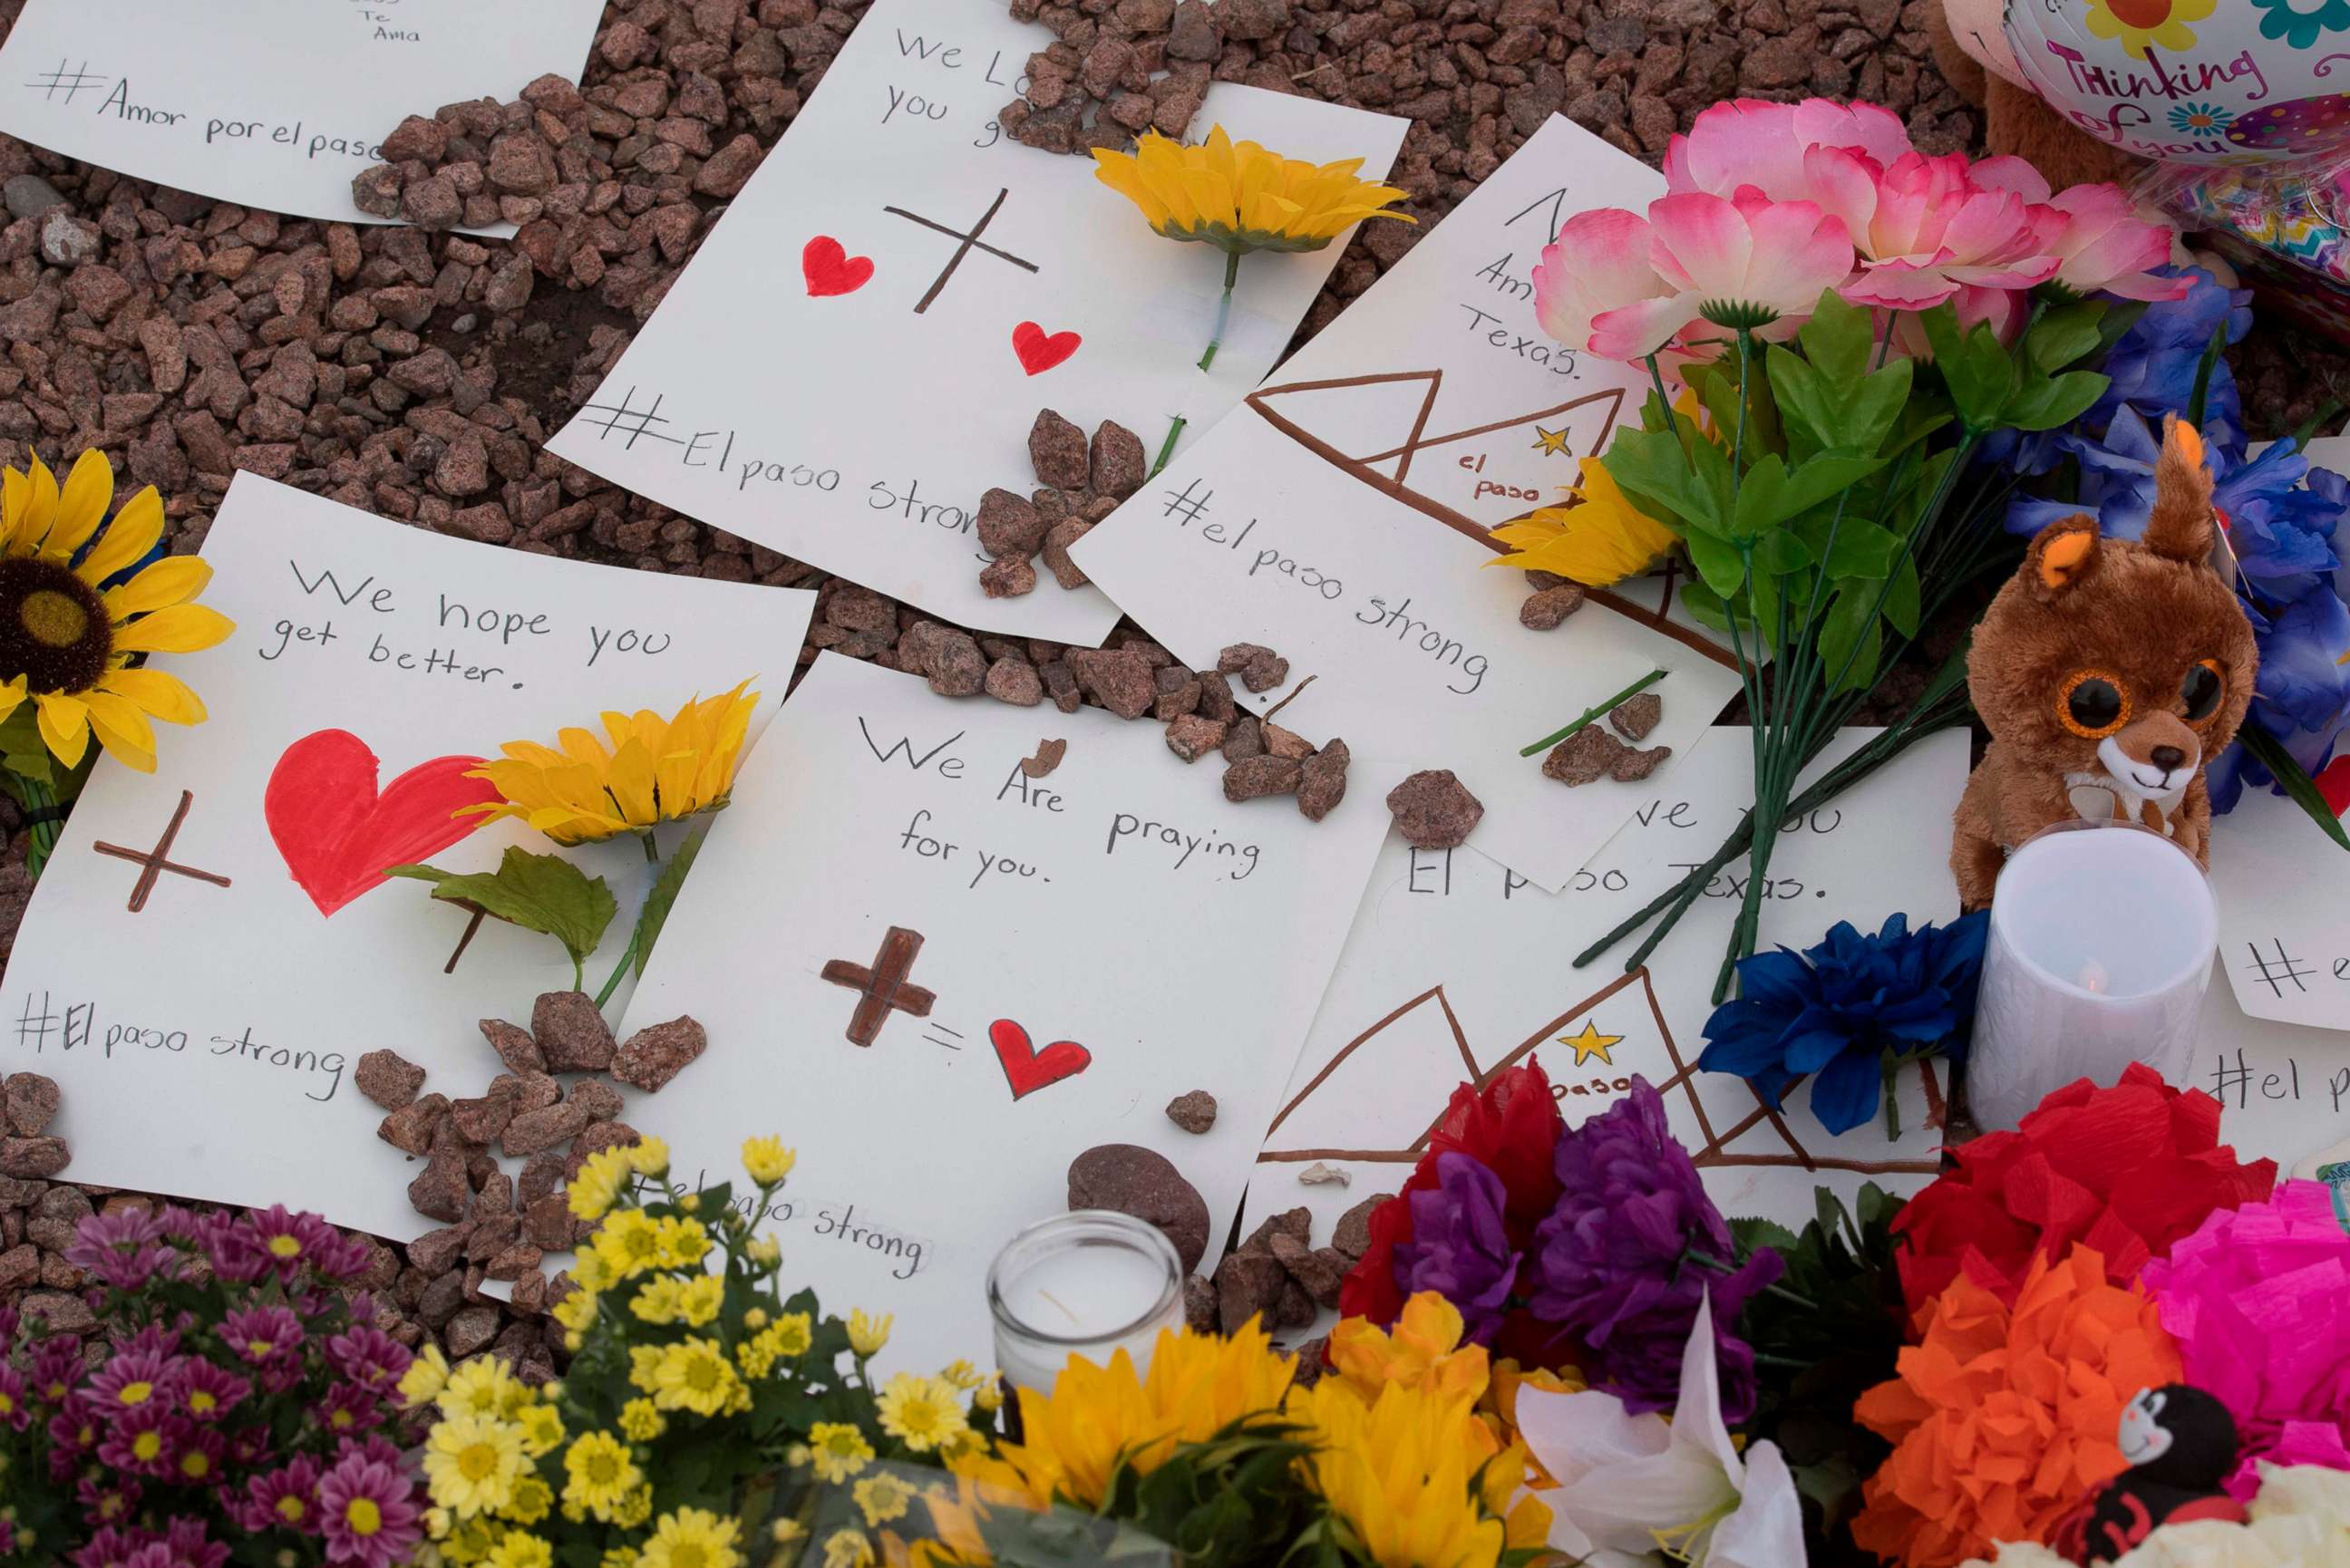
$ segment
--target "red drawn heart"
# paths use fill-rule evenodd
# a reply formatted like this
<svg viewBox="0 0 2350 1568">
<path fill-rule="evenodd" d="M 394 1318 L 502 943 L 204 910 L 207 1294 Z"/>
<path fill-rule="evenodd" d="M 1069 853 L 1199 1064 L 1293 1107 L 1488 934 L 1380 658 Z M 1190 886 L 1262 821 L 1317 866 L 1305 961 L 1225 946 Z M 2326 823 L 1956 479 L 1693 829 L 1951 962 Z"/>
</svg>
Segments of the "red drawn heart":
<svg viewBox="0 0 2350 1568">
<path fill-rule="evenodd" d="M 1072 329 L 1047 335 L 1035 321 L 1023 321 L 1012 332 L 1012 346 L 1026 374 L 1032 377 L 1055 367 L 1066 360 L 1076 351 L 1082 341 L 1080 335 Z"/>
<path fill-rule="evenodd" d="M 1067 1040 L 1052 1044 L 1040 1052 L 1034 1051 L 1025 1028 L 1010 1019 L 998 1019 L 990 1025 L 989 1035 L 1015 1100 L 1085 1071 L 1092 1062 L 1091 1054 L 1083 1046 Z"/>
<path fill-rule="evenodd" d="M 2323 797 L 2337 816 L 2350 810 L 2350 755 L 2336 759 L 2316 775 L 2314 781 Z"/>
<path fill-rule="evenodd" d="M 385 867 L 421 861 L 469 836 L 486 819 L 481 815 L 453 816 L 460 808 L 499 799 L 490 782 L 463 776 L 482 762 L 472 756 L 440 756 L 412 767 L 379 791 L 380 760 L 357 736 L 331 728 L 298 739 L 279 757 L 265 793 L 265 815 L 273 838 L 296 881 L 327 917 L 383 882 Z"/>
<path fill-rule="evenodd" d="M 848 257 L 839 241 L 825 234 L 811 239 L 803 249 L 802 266 L 809 296 L 830 296 L 854 293 L 873 276 L 876 264 L 868 256 Z"/>
</svg>

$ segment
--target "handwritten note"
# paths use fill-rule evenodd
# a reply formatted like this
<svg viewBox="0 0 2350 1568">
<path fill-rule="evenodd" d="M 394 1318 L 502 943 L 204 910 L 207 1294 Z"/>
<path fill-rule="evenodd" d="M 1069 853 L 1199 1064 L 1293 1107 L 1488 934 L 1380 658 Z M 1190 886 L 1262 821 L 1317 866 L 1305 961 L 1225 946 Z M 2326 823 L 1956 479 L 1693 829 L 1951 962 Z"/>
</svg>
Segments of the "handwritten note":
<svg viewBox="0 0 2350 1568">
<path fill-rule="evenodd" d="M 2197 1045 L 2184 1087 L 2200 1088 L 2219 1099 L 2223 1108 L 2220 1137 L 2246 1158 L 2274 1157 L 2282 1168 L 2309 1179 L 2319 1158 L 2350 1158 L 2350 1044 L 2337 1033 L 2282 1023 L 2249 1013 L 2228 985 L 2214 983 L 2207 992 Z"/>
<path fill-rule="evenodd" d="M 596 0 L 27 0 L 0 53 L 0 129 L 41 146 L 138 177 L 263 209 L 333 221 L 375 223 L 351 202 L 351 180 L 380 156 L 380 140 L 407 115 L 484 95 L 507 99 L 525 82 L 548 72 L 577 78 L 604 7 Z"/>
<path fill-rule="evenodd" d="M 685 512 L 962 624 L 1092 645 L 1108 632 L 1118 611 L 1099 592 L 1061 589 L 1048 575 L 1024 597 L 989 599 L 980 587 L 976 511 L 988 488 L 1035 489 L 1025 441 L 1038 410 L 1050 406 L 1087 430 L 1115 419 L 1155 453 L 1178 416 L 1196 433 L 1236 404 L 1269 369 L 1341 252 L 1256 255 L 1242 266 L 1231 327 L 1210 373 L 1194 368 L 1213 331 L 1223 270 L 1216 252 L 1155 237 L 1128 202 L 1097 182 L 1091 162 L 1016 145 L 993 119 L 1016 88 L 1039 36 L 1001 7 L 937 0 L 879 0 L 863 17 L 814 96 L 589 402 L 549 446 L 569 461 Z M 1232 84 L 1214 85 L 1197 120 L 1315 162 L 1361 157 L 1367 179 L 1384 173 L 1400 142 L 1405 121 Z"/>
<path fill-rule="evenodd" d="M 1561 889 L 1629 816 L 1643 787 L 1605 780 L 1569 790 L 1517 751 L 1660 667 L 1663 721 L 1641 743 L 1687 752 L 1739 684 L 1727 649 L 1669 613 L 1669 582 L 1598 594 L 1555 630 L 1528 630 L 1517 618 L 1529 588 L 1515 570 L 1488 569 L 1487 528 L 1562 498 L 1583 456 L 1603 450 L 1617 423 L 1635 417 L 1646 383 L 1627 368 L 1566 350 L 1535 326 L 1529 272 L 1564 218 L 1587 207 L 1644 204 L 1662 190 L 1662 177 L 1563 119 L 1554 119 L 1237 411 L 1072 552 L 1107 593 L 1163 643 L 1196 663 L 1241 640 L 1271 645 L 1290 659 L 1293 680 L 1317 680 L 1291 711 L 1295 721 L 1367 742 L 1418 766 L 1453 769 L 1488 807 L 1471 844 L 1545 889 Z"/>
<path fill-rule="evenodd" d="M 983 1280 L 993 1255 L 1020 1226 L 1066 1210 L 1070 1160 L 1099 1143 L 1141 1144 L 1170 1158 L 1204 1196 L 1211 1268 L 1388 823 L 1378 796 L 1392 781 L 1358 761 L 1347 800 L 1319 826 L 1280 800 L 1234 806 L 1169 754 L 1154 732 L 1099 714 L 941 702 L 917 678 L 821 654 L 745 772 L 674 912 L 629 1013 L 633 1027 L 690 1012 L 708 1027 L 709 1053 L 656 1096 L 630 1106 L 630 1123 L 710 1163 L 680 1180 L 724 1179 L 740 1139 L 774 1133 L 799 1150 L 798 1173 L 773 1222 L 791 1272 L 833 1301 L 898 1314 L 891 1355 L 916 1367 L 990 1355 Z M 1168 1101 L 1193 1088 L 1211 1091 L 1222 1107 L 1208 1135 L 1181 1132 L 1163 1113 Z M 1046 737 L 1067 740 L 1066 760 L 1041 780 L 1019 767 Z"/>
<path fill-rule="evenodd" d="M 467 938 L 468 915 L 408 881 L 380 881 L 381 866 L 422 858 L 461 872 L 494 869 L 505 846 L 554 847 L 521 826 L 452 824 L 452 806 L 484 789 L 462 773 L 511 738 L 553 742 L 561 726 L 596 726 L 603 710 L 674 709 L 754 675 L 774 695 L 789 677 L 814 595 L 620 570 L 460 543 L 241 473 L 229 490 L 203 551 L 217 573 L 204 598 L 238 622 L 231 640 L 203 654 L 160 660 L 199 691 L 211 719 L 192 730 L 159 726 L 160 769 L 151 776 L 99 763 L 39 883 L 0 987 L 0 1063 L 57 1079 L 75 1179 L 247 1205 L 297 1199 L 338 1221 L 403 1239 L 428 1227 L 404 1199 L 414 1167 L 373 1133 L 383 1112 L 355 1091 L 351 1071 L 362 1053 L 386 1047 L 427 1069 L 427 1091 L 477 1096 L 499 1066 L 474 1026 L 484 1017 L 525 1018 L 536 993 L 572 984 L 572 966 L 552 941 L 491 921 Z M 611 884 L 622 909 L 590 971 L 592 986 L 617 963 L 650 872 L 634 838 L 568 853 Z"/>
<path fill-rule="evenodd" d="M 1807 1086 L 1797 1086 L 1773 1116 L 1742 1078 L 1696 1071 L 1717 970 L 1744 886 L 1743 866 L 1725 869 L 1639 971 L 1624 972 L 1626 946 L 1580 970 L 1569 959 L 1707 857 L 1751 801 L 1752 750 L 1744 730 L 1710 729 L 1665 786 L 1640 791 L 1633 822 L 1555 894 L 1476 855 L 1418 851 L 1389 839 L 1263 1151 L 1249 1200 L 1253 1216 L 1304 1205 L 1315 1212 L 1316 1241 L 1355 1203 L 1401 1188 L 1454 1086 L 1529 1059 L 1543 1065 L 1570 1126 L 1611 1105 L 1641 1075 L 1662 1091 L 1670 1121 L 1724 1212 L 1803 1221 L 1819 1184 L 1850 1194 L 1866 1179 L 1902 1191 L 1922 1185 L 1937 1168 L 1946 1063 L 1903 1069 L 1898 1081 L 1902 1136 L 1889 1140 L 1881 1117 L 1834 1137 L 1810 1113 Z M 1943 839 L 1916 826 L 1947 819 L 1969 771 L 1967 737 L 1958 730 L 1929 738 L 1828 806 L 1786 826 L 1772 860 L 1758 946 L 1811 947 L 1840 919 L 1874 932 L 1892 912 L 1944 922 L 1959 912 Z M 1872 732 L 1845 731 L 1817 766 L 1845 756 Z M 1350 1185 L 1299 1181 L 1315 1164 L 1347 1172 Z"/>
<path fill-rule="evenodd" d="M 2329 1030 L 2350 1030 L 2350 901 L 2343 892 L 2350 861 L 2296 804 L 2262 789 L 2247 789 L 2234 810 L 2213 823 L 2210 875 L 2220 914 L 2220 964 L 2240 1008 L 2249 1016 Z M 2350 1061 L 2350 1040 L 2340 1043 L 2345 1061 Z"/>
</svg>

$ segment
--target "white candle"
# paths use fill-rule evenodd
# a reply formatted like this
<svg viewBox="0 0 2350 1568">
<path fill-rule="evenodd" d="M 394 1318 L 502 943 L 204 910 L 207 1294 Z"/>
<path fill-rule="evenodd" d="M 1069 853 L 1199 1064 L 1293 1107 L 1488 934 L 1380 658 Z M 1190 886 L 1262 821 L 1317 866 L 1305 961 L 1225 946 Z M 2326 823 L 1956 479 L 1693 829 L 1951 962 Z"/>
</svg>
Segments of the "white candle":
<svg viewBox="0 0 2350 1568">
<path fill-rule="evenodd" d="M 1022 1231 L 1000 1252 L 989 1273 L 988 1291 L 999 1367 L 1014 1386 L 1049 1393 L 1072 1353 L 1104 1366 L 1119 1348 L 1128 1351 L 1139 1373 L 1145 1372 L 1158 1334 L 1164 1328 L 1180 1328 L 1182 1318 L 1182 1271 L 1174 1247 L 1156 1228 L 1120 1213 L 1083 1210 L 1045 1220 Z"/>
<path fill-rule="evenodd" d="M 2176 1085 L 2184 1082 L 2216 945 L 2216 909 L 2206 877 L 2186 853 L 2159 835 L 2129 826 L 2067 826 L 2038 835 L 2014 852 L 1997 880 L 1967 1073 L 1969 1104 L 1984 1130 L 2010 1130 L 2051 1091 L 2085 1075 L 2110 1086 L 2131 1062 L 2146 1062 Z"/>
</svg>

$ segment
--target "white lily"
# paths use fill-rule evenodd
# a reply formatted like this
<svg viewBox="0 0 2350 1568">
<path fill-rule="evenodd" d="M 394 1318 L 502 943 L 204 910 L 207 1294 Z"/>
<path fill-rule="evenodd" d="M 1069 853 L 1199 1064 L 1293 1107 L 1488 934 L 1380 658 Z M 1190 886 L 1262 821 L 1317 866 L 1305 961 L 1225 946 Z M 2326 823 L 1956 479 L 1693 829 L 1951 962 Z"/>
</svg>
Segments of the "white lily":
<svg viewBox="0 0 2350 1568">
<path fill-rule="evenodd" d="M 1804 1559 L 1800 1501 L 1783 1454 L 1769 1440 L 1752 1443 L 1742 1457 L 1722 1418 L 1709 1294 L 1696 1316 L 1682 1364 L 1679 1402 L 1670 1421 L 1655 1413 L 1630 1414 L 1617 1396 L 1600 1392 L 1560 1394 L 1521 1389 L 1516 1402 L 1517 1426 L 1530 1450 L 1560 1486 L 1540 1495 L 1555 1513 L 1550 1545 L 1594 1568 L 1650 1568 L 1665 1559 L 1699 1568 L 1801 1568 Z"/>
</svg>

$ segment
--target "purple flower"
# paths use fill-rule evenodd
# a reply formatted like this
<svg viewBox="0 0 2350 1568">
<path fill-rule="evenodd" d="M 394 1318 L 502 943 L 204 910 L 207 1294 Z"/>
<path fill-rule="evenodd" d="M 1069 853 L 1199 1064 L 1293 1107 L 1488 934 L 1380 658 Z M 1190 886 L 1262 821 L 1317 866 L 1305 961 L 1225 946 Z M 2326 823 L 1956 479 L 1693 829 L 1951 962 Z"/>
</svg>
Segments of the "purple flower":
<svg viewBox="0 0 2350 1568">
<path fill-rule="evenodd" d="M 62 1407 L 83 1371 L 81 1339 L 70 1334 L 51 1334 L 38 1342 L 26 1364 L 33 1397 L 50 1407 Z"/>
<path fill-rule="evenodd" d="M 330 1338 L 326 1345 L 328 1362 L 341 1374 L 366 1389 L 380 1392 L 395 1388 L 407 1370 L 412 1358 L 409 1351 L 388 1334 L 369 1324 L 361 1324 Z"/>
<path fill-rule="evenodd" d="M 116 1212 L 93 1214 L 79 1222 L 74 1243 L 65 1251 L 66 1260 L 114 1289 L 130 1293 L 142 1289 L 160 1273 L 166 1279 L 178 1278 L 182 1255 L 163 1241 L 165 1221 L 161 1212 L 128 1208 Z"/>
<path fill-rule="evenodd" d="M 82 1476 L 78 1486 L 76 1495 L 84 1520 L 101 1525 L 113 1525 L 130 1517 L 142 1492 L 141 1483 L 130 1478 L 101 1474 Z"/>
<path fill-rule="evenodd" d="M 1470 1340 L 1489 1345 L 1501 1325 L 1522 1257 L 1509 1246 L 1504 1217 L 1506 1192 L 1498 1176 L 1465 1152 L 1445 1152 L 1437 1158 L 1438 1187 L 1413 1193 L 1409 1199 L 1413 1223 L 1412 1241 L 1394 1249 L 1397 1283 L 1407 1296 L 1421 1291 L 1437 1291 L 1462 1313 Z"/>
<path fill-rule="evenodd" d="M 176 1404 L 178 1385 L 185 1366 L 184 1360 L 151 1350 L 127 1348 L 117 1353 L 94 1376 L 88 1387 L 99 1407 L 110 1417 L 150 1407 L 167 1409 Z"/>
<path fill-rule="evenodd" d="M 13 1366 L 0 1362 L 0 1423 L 19 1433 L 29 1428 L 33 1414 L 30 1393 L 26 1378 Z"/>
<path fill-rule="evenodd" d="M 172 1520 L 166 1529 L 163 1540 L 174 1563 L 181 1568 L 224 1568 L 229 1554 L 228 1544 L 210 1540 L 205 1525 L 194 1517 L 182 1516 Z"/>
<path fill-rule="evenodd" d="M 135 1555 L 151 1544 L 157 1543 L 156 1538 L 142 1531 L 109 1525 L 94 1532 L 86 1544 L 71 1559 L 78 1568 L 126 1568 Z"/>
<path fill-rule="evenodd" d="M 255 1533 L 271 1529 L 289 1530 L 311 1536 L 319 1532 L 317 1485 L 322 1468 L 317 1459 L 301 1455 L 283 1466 L 249 1478 L 245 1486 L 245 1498 L 240 1511 L 244 1528 Z"/>
<path fill-rule="evenodd" d="M 291 1310 L 279 1304 L 261 1307 L 233 1310 L 224 1316 L 221 1334 L 233 1354 L 253 1366 L 266 1366 L 276 1362 L 292 1360 L 306 1338 L 300 1322 Z"/>
<path fill-rule="evenodd" d="M 1678 1398 L 1680 1365 L 1700 1303 L 1711 1285 L 1725 1420 L 1733 1426 L 1752 1415 L 1756 1396 L 1752 1348 L 1731 1331 L 1748 1296 L 1778 1278 L 1783 1263 L 1768 1248 L 1727 1275 L 1690 1256 L 1697 1253 L 1725 1268 L 1735 1249 L 1728 1226 L 1707 1195 L 1689 1155 L 1669 1132 L 1663 1101 L 1646 1079 L 1636 1076 L 1626 1097 L 1562 1135 L 1554 1158 L 1563 1194 L 1535 1234 L 1538 1288 L 1529 1305 L 1534 1317 L 1558 1324 L 1589 1350 L 1593 1386 L 1617 1394 L 1633 1411 L 1669 1409 Z"/>
<path fill-rule="evenodd" d="M 227 1444 L 218 1428 L 186 1426 L 182 1433 L 180 1448 L 172 1464 L 174 1480 L 188 1485 L 208 1487 L 221 1484 Z"/>
<path fill-rule="evenodd" d="M 350 1449 L 326 1473 L 319 1484 L 319 1508 L 329 1562 L 363 1568 L 386 1568 L 405 1562 L 421 1538 L 413 1485 L 395 1464 L 388 1463 L 362 1449 Z"/>
<path fill-rule="evenodd" d="M 378 1394 L 352 1384 L 338 1384 L 313 1408 L 312 1417 L 321 1429 L 336 1438 L 358 1436 L 381 1420 L 385 1414 L 384 1402 Z"/>
<path fill-rule="evenodd" d="M 130 1473 L 162 1478 L 172 1477 L 180 1449 L 193 1431 L 192 1425 L 158 1403 L 152 1402 L 125 1409 L 114 1421 L 97 1450 L 101 1463 Z"/>
<path fill-rule="evenodd" d="M 192 1360 L 181 1382 L 181 1403 L 191 1417 L 200 1422 L 217 1422 L 251 1393 L 251 1383 L 206 1360 Z"/>
</svg>

